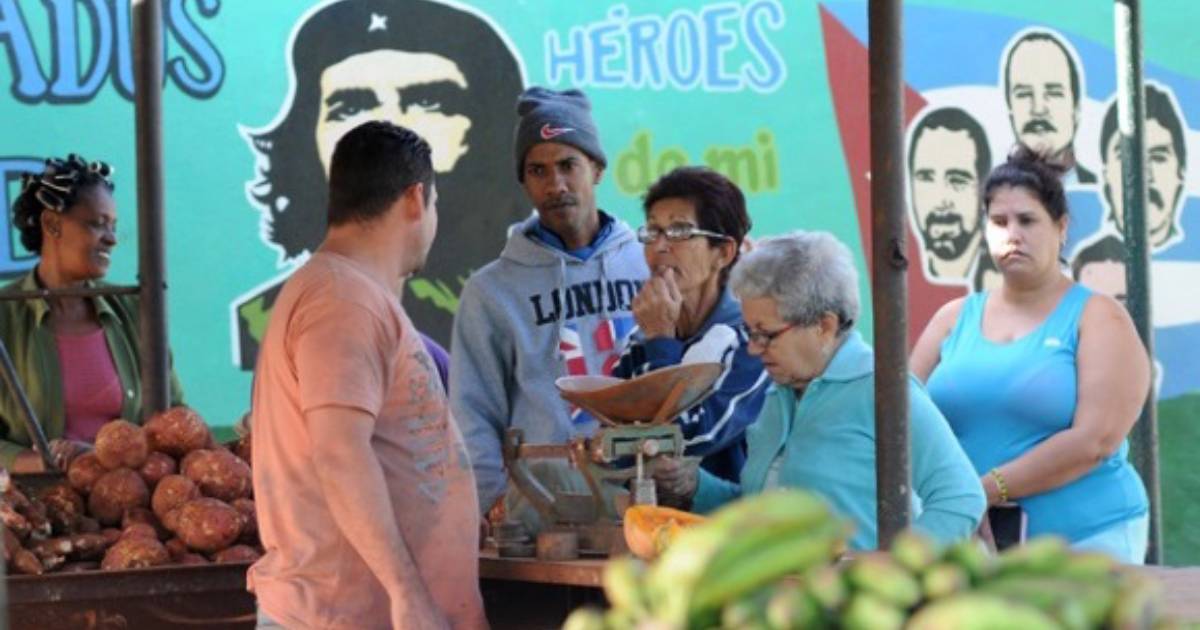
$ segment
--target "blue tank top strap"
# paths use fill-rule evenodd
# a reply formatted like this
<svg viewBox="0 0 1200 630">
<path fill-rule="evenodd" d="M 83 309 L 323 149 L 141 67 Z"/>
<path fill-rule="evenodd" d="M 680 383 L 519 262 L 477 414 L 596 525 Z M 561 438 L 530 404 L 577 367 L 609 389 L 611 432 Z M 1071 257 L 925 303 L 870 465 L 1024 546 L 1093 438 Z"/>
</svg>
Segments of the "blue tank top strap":
<svg viewBox="0 0 1200 630">
<path fill-rule="evenodd" d="M 1081 284 L 1074 283 L 1063 296 L 1054 310 L 1047 318 L 1041 327 L 1043 337 L 1055 337 L 1074 348 L 1078 340 L 1079 326 L 1083 311 L 1092 292 Z"/>
<path fill-rule="evenodd" d="M 985 290 L 971 293 L 966 296 L 955 323 L 950 332 L 943 341 L 941 348 L 943 355 L 954 350 L 960 343 L 969 342 L 976 337 L 974 333 L 981 330 L 983 307 L 990 292 Z"/>
</svg>

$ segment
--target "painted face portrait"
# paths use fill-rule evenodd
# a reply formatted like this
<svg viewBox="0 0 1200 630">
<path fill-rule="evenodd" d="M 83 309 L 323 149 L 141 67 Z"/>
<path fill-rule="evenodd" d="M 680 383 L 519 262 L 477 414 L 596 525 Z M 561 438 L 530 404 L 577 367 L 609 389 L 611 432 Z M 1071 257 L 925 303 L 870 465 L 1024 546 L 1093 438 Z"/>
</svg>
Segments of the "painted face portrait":
<svg viewBox="0 0 1200 630">
<path fill-rule="evenodd" d="M 1072 274 L 1076 281 L 1094 291 L 1110 296 L 1124 304 L 1127 296 L 1126 270 L 1125 263 L 1128 253 L 1121 239 L 1113 235 L 1109 235 L 1089 244 L 1078 252 L 1071 264 Z"/>
<path fill-rule="evenodd" d="M 1174 142 L 1170 132 L 1157 121 L 1152 119 L 1146 121 L 1144 140 L 1146 147 L 1147 189 L 1146 221 L 1151 247 L 1162 247 L 1173 233 L 1177 207 L 1183 191 L 1183 167 L 1174 149 Z M 1105 196 L 1112 210 L 1112 218 L 1118 229 L 1123 229 L 1124 223 L 1122 170 L 1119 134 L 1113 134 L 1109 141 L 1108 152 L 1109 158 L 1104 163 Z"/>
<path fill-rule="evenodd" d="M 1145 89 L 1146 123 L 1144 129 L 1147 204 L 1145 217 L 1150 246 L 1157 251 L 1182 237 L 1178 224 L 1180 207 L 1184 194 L 1187 153 L 1182 115 L 1169 89 L 1153 83 L 1147 83 Z M 1124 230 L 1124 193 L 1122 173 L 1121 138 L 1117 128 L 1117 105 L 1115 101 L 1108 106 L 1101 128 L 1101 154 L 1103 161 L 1104 197 L 1110 211 L 1109 219 L 1118 230 Z"/>
<path fill-rule="evenodd" d="M 980 250 L 981 228 L 980 182 L 990 167 L 990 153 L 983 128 L 963 110 L 956 108 L 940 108 L 925 113 L 914 124 L 910 137 L 908 164 L 911 219 L 926 261 L 926 274 L 941 280 L 969 282 L 968 273 Z"/>
<path fill-rule="evenodd" d="M 323 169 L 327 175 L 335 144 L 347 132 L 363 122 L 371 120 L 383 120 L 418 131 L 431 145 L 435 171 L 440 174 L 450 172 L 468 149 L 464 141 L 472 121 L 459 110 L 469 88 L 460 68 L 454 61 L 433 53 L 415 53 L 393 50 L 377 50 L 354 55 L 329 67 L 322 73 L 320 106 L 315 133 L 317 146 Z"/>
<path fill-rule="evenodd" d="M 1123 304 L 1126 302 L 1126 272 L 1124 263 L 1113 261 L 1100 261 L 1084 266 L 1080 274 L 1080 283 L 1092 290 L 1112 297 Z"/>
<path fill-rule="evenodd" d="M 1019 142 L 1036 151 L 1056 155 L 1071 146 L 1078 122 L 1078 79 L 1072 60 L 1060 42 L 1047 35 L 1021 41 L 1014 46 L 1009 56 L 1006 68 L 1006 96 L 1012 129 Z"/>
<path fill-rule="evenodd" d="M 962 257 L 976 234 L 979 224 L 978 180 L 974 171 L 975 147 L 966 131 L 953 131 L 942 128 L 935 128 L 924 131 L 915 143 L 913 163 L 911 167 L 913 207 L 924 249 L 936 257 L 947 260 Z"/>
<path fill-rule="evenodd" d="M 441 231 L 422 271 L 407 281 L 403 304 L 417 328 L 447 345 L 459 292 L 470 273 L 494 258 L 502 249 L 508 226 L 528 216 L 530 208 L 522 190 L 503 167 L 512 161 L 512 104 L 524 86 L 519 56 L 490 20 L 472 10 L 431 0 L 332 0 L 315 7 L 299 20 L 287 47 L 292 86 L 275 120 L 266 127 L 244 132 L 259 158 L 257 176 L 247 189 L 251 201 L 263 214 L 260 239 L 278 253 L 280 268 L 293 268 L 318 246 L 326 233 L 327 167 L 338 138 L 366 120 L 386 120 L 414 130 L 431 144 L 437 180 Z M 235 361 L 245 369 L 253 369 L 257 343 L 285 276 L 242 296 L 232 307 L 237 339 Z"/>
</svg>

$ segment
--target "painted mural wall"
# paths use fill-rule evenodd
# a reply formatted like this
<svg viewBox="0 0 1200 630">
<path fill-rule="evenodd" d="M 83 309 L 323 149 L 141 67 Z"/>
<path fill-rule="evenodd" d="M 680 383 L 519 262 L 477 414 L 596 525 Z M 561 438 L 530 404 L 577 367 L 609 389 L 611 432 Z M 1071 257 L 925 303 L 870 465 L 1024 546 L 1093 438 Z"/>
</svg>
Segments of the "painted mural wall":
<svg viewBox="0 0 1200 630">
<path fill-rule="evenodd" d="M 866 271 L 869 197 L 866 4 L 864 0 L 784 0 L 617 2 L 374 0 L 292 1 L 166 0 L 164 105 L 170 338 L 188 400 L 216 427 L 230 426 L 246 411 L 257 346 L 281 284 L 318 244 L 324 230 L 325 173 L 336 138 L 362 120 L 383 117 L 416 129 L 432 141 L 439 180 L 440 232 L 428 265 L 402 298 L 417 325 L 445 344 L 465 277 L 498 254 L 508 227 L 531 212 L 515 178 L 511 142 L 515 97 L 525 85 L 576 86 L 589 92 L 609 163 L 598 195 L 603 208 L 634 225 L 640 224 L 640 195 L 657 176 L 684 163 L 704 163 L 733 177 L 747 193 L 756 237 L 798 228 L 829 230 L 852 246 Z M 983 239 L 975 187 L 1017 142 L 1053 152 L 1074 165 L 1066 180 L 1071 208 L 1066 267 L 1080 282 L 1120 298 L 1124 295 L 1120 170 L 1113 100 L 1116 80 L 1111 13 L 1103 2 L 1082 12 L 1069 3 L 928 0 L 905 2 L 906 162 L 910 225 L 911 338 L 943 302 L 996 281 Z M 42 157 L 73 152 L 114 163 L 120 219 L 111 282 L 136 281 L 136 216 L 130 0 L 0 0 L 0 203 L 0 278 L 18 276 L 37 262 L 19 243 L 8 214 L 23 171 L 38 168 Z M 1190 358 L 1200 347 L 1200 36 L 1181 25 L 1200 23 L 1200 4 L 1163 0 L 1146 7 L 1147 152 L 1154 325 L 1167 497 L 1200 491 L 1190 470 L 1172 470 L 1173 447 L 1200 439 L 1200 370 Z M 1167 544 L 1200 563 L 1200 535 L 1181 525 Z M 1200 518 L 1189 506 L 1168 513 L 1168 526 Z M 860 329 L 871 332 L 869 312 Z"/>
</svg>

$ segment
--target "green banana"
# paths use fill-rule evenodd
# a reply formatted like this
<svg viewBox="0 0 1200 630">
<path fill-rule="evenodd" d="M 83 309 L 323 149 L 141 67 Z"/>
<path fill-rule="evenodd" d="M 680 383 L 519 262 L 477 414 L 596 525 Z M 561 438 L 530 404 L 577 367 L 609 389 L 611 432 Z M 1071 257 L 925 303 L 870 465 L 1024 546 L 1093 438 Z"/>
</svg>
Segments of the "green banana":
<svg viewBox="0 0 1200 630">
<path fill-rule="evenodd" d="M 643 615 L 648 611 L 643 596 L 644 590 L 642 585 L 645 572 L 645 565 L 639 560 L 631 556 L 623 556 L 612 560 L 606 564 L 602 578 L 605 595 L 612 606 L 617 609 L 625 610 L 638 615 Z"/>
<path fill-rule="evenodd" d="M 670 626 L 681 628 L 686 624 L 692 591 L 708 563 L 730 536 L 728 524 L 709 522 L 690 528 L 683 532 L 649 570 L 644 581 L 647 599 L 651 603 L 654 616 Z"/>
<path fill-rule="evenodd" d="M 924 598 L 931 600 L 936 600 L 970 588 L 970 577 L 966 569 L 959 565 L 946 562 L 940 562 L 928 568 L 922 575 L 921 581 Z"/>
<path fill-rule="evenodd" d="M 1112 608 L 1108 621 L 1108 627 L 1114 630 L 1132 630 L 1153 627 L 1156 621 L 1162 616 L 1163 598 L 1161 584 L 1153 578 L 1132 573 L 1122 576 L 1116 601 Z"/>
<path fill-rule="evenodd" d="M 728 568 L 729 564 L 737 563 L 742 556 L 757 549 L 763 544 L 768 544 L 786 532 L 797 532 L 826 523 L 835 518 L 823 498 L 806 493 L 774 490 L 743 501 L 752 502 L 755 509 L 743 509 L 726 513 L 723 509 L 712 516 L 713 520 L 721 523 L 727 520 L 735 535 L 713 557 L 706 571 L 720 572 Z"/>
<path fill-rule="evenodd" d="M 928 537 L 912 529 L 906 529 L 895 536 L 891 544 L 890 552 L 893 558 L 902 566 L 914 574 L 919 574 L 935 563 L 938 558 L 938 550 L 936 544 Z"/>
<path fill-rule="evenodd" d="M 848 596 L 848 589 L 842 572 L 836 566 L 830 565 L 811 568 L 805 575 L 803 584 L 808 592 L 824 611 L 831 613 L 835 612 L 843 606 Z"/>
<path fill-rule="evenodd" d="M 1028 605 L 1007 600 L 997 596 L 978 593 L 964 593 L 945 598 L 924 606 L 909 620 L 904 630 L 1060 630 L 1060 624 L 1036 608 Z"/>
<path fill-rule="evenodd" d="M 921 588 L 915 577 L 901 565 L 884 555 L 864 555 L 854 559 L 846 570 L 847 581 L 858 592 L 869 593 L 901 609 L 907 609 L 918 603 L 921 597 Z"/>
<path fill-rule="evenodd" d="M 721 574 L 742 563 L 745 556 L 754 553 L 765 546 L 769 546 L 781 539 L 803 536 L 826 525 L 829 520 L 824 520 L 814 523 L 783 518 L 755 525 L 730 541 L 714 555 L 703 572 L 705 576 Z"/>
<path fill-rule="evenodd" d="M 721 612 L 722 627 L 728 629 L 738 629 L 765 624 L 764 612 L 770 599 L 773 595 L 773 589 L 765 588 L 727 604 Z"/>
<path fill-rule="evenodd" d="M 841 626 L 843 630 L 899 630 L 904 626 L 905 616 L 904 612 L 889 603 L 869 593 L 857 593 L 850 598 L 841 620 Z"/>
<path fill-rule="evenodd" d="M 1054 571 L 1055 575 L 1066 578 L 1084 582 L 1110 579 L 1117 568 L 1117 562 L 1107 554 L 1099 552 L 1076 552 L 1070 554 L 1063 564 Z"/>
<path fill-rule="evenodd" d="M 834 522 L 800 532 L 783 532 L 775 541 L 766 541 L 756 549 L 749 550 L 735 563 L 724 563 L 722 571 L 706 571 L 702 579 L 696 584 L 689 610 L 693 614 L 720 607 L 723 603 L 769 583 L 785 575 L 802 572 L 814 565 L 831 562 L 836 548 L 840 545 L 843 528 L 840 523 Z"/>
<path fill-rule="evenodd" d="M 592 607 L 582 607 L 575 610 L 569 615 L 562 626 L 562 630 L 605 630 L 606 626 L 604 613 Z"/>
<path fill-rule="evenodd" d="M 993 574 L 995 570 L 995 559 L 976 541 L 972 539 L 964 539 L 947 547 L 942 557 L 943 561 L 956 564 L 965 570 L 973 583 L 977 583 Z"/>
<path fill-rule="evenodd" d="M 605 628 L 612 630 L 632 630 L 642 627 L 646 619 L 638 616 L 626 610 L 614 608 L 605 612 L 604 617 Z"/>
<path fill-rule="evenodd" d="M 1115 601 L 1116 589 L 1102 581 L 1086 583 L 1073 581 L 1056 576 L 1041 576 L 1009 575 L 995 579 L 981 585 L 978 591 L 998 595 L 1033 605 L 1059 619 L 1064 626 L 1089 628 L 1101 626 L 1109 614 Z M 1077 606 L 1078 612 L 1063 609 Z M 1078 623 L 1072 621 L 1077 617 L 1083 620 Z"/>
<path fill-rule="evenodd" d="M 770 537 L 786 536 L 796 538 L 795 533 L 829 521 L 833 515 L 824 499 L 812 493 L 795 490 L 776 490 L 745 498 L 718 510 L 708 521 L 683 532 L 650 569 L 645 580 L 648 601 L 653 602 L 655 617 L 672 626 L 681 627 L 697 612 L 692 600 L 697 587 L 712 576 L 711 567 L 715 564 L 745 571 L 739 556 L 755 555 L 761 548 L 771 548 Z M 767 542 L 750 545 L 743 540 L 749 538 L 757 539 L 767 537 Z M 756 580 L 746 589 L 737 591 L 734 595 L 741 594 L 766 580 Z M 709 614 L 723 602 L 715 602 L 707 606 Z M 764 529 L 772 532 L 768 537 Z"/>
<path fill-rule="evenodd" d="M 768 627 L 772 630 L 790 630 L 811 629 L 817 627 L 821 620 L 822 611 L 816 601 L 806 592 L 796 584 L 783 584 L 772 594 L 766 605 L 766 619 Z"/>
<path fill-rule="evenodd" d="M 997 561 L 997 575 L 1016 574 L 1026 575 L 1041 574 L 1046 575 L 1051 574 L 1065 563 L 1070 556 L 1068 544 L 1065 539 L 1055 536 L 1040 536 L 1021 545 L 1010 549 L 999 555 Z"/>
</svg>

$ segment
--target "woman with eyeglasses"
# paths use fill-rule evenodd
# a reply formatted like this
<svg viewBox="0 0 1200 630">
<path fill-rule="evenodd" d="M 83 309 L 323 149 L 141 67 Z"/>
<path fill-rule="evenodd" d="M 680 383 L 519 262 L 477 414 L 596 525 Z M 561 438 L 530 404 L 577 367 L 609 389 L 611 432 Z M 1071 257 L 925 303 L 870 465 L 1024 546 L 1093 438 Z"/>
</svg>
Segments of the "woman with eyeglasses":
<svg viewBox="0 0 1200 630">
<path fill-rule="evenodd" d="M 762 241 L 733 269 L 730 286 L 741 302 L 751 354 L 760 358 L 775 385 L 768 390 L 761 414 L 747 431 L 748 459 L 737 484 L 700 471 L 686 487 L 694 509 L 703 513 L 738 497 L 778 487 L 802 487 L 823 495 L 838 512 L 851 519 L 857 527 L 849 546 L 856 551 L 877 549 L 873 350 L 853 328 L 859 312 L 858 277 L 849 249 L 827 232 L 796 232 Z M 915 379 L 910 380 L 911 472 L 914 526 L 944 543 L 969 536 L 976 530 L 985 508 L 985 498 L 973 468 L 945 420 Z"/>
<path fill-rule="evenodd" d="M 632 310 L 637 326 L 612 373 L 623 379 L 680 363 L 719 362 L 725 365 L 714 392 L 706 401 L 676 419 L 686 440 L 686 454 L 700 458 L 699 465 L 718 478 L 735 480 L 745 460 L 744 431 L 759 413 L 768 381 L 760 361 L 748 353 L 739 306 L 726 287 L 730 268 L 738 258 L 743 241 L 751 226 L 742 192 L 725 176 L 704 167 L 680 167 L 663 176 L 650 187 L 644 199 L 646 223 L 637 231 L 651 275 L 632 302 Z M 661 503 L 680 504 L 674 489 L 679 481 L 678 466 L 665 466 L 657 477 Z M 694 465 L 696 458 L 686 460 Z"/>
<path fill-rule="evenodd" d="M 0 301 L 0 337 L 9 351 L 18 376 L 49 442 L 53 459 L 63 469 L 76 457 L 89 449 L 102 425 L 116 418 L 140 422 L 141 390 L 138 351 L 138 309 L 135 297 L 106 295 L 97 297 L 53 297 L 48 299 Z M 96 286 L 109 269 L 116 238 L 117 216 L 109 165 L 70 155 L 66 160 L 48 159 L 42 173 L 26 173 L 22 179 L 22 189 L 13 206 L 13 220 L 25 248 L 39 256 L 34 268 L 0 292 Z M 14 394 L 0 386 L 0 465 L 14 472 L 41 472 L 41 458 L 30 448 L 31 442 Z M 171 404 L 182 404 L 182 391 L 172 370 L 171 379 Z"/>
</svg>

